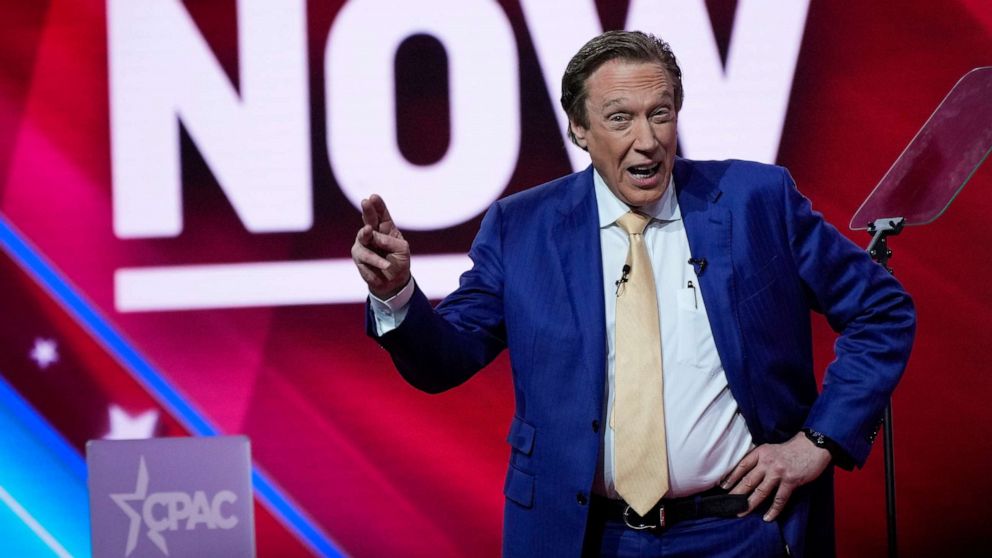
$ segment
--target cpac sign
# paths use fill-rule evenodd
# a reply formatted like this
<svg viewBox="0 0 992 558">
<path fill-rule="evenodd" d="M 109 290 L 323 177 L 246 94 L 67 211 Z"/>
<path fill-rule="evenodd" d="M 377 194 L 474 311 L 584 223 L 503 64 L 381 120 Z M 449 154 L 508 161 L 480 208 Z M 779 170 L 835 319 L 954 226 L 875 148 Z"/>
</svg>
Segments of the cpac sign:
<svg viewBox="0 0 992 558">
<path fill-rule="evenodd" d="M 234 515 L 225 515 L 222 507 L 226 504 L 233 504 L 238 498 L 232 490 L 217 491 L 209 501 L 204 490 L 198 490 L 191 494 L 184 492 L 157 492 L 148 494 L 149 479 L 144 456 L 139 461 L 136 484 L 134 492 L 109 494 L 111 498 L 129 518 L 128 536 L 124 556 L 130 556 L 136 547 L 142 522 L 147 529 L 145 533 L 149 540 L 167 557 L 169 553 L 163 532 L 167 530 L 175 531 L 180 528 L 180 522 L 185 520 L 183 528 L 190 531 L 202 525 L 208 529 L 231 529 L 238 525 L 238 518 Z"/>
<path fill-rule="evenodd" d="M 247 229 L 254 232 L 302 231 L 312 227 L 310 143 L 305 1 L 238 0 L 239 92 L 232 86 L 180 0 L 109 0 L 108 24 L 115 232 L 122 238 L 175 236 L 182 230 L 179 154 L 179 121 L 187 128 Z M 374 187 L 391 202 L 401 226 L 412 229 L 440 229 L 467 221 L 486 208 L 506 188 L 521 145 L 517 45 L 507 16 L 496 2 L 481 0 L 351 0 L 338 12 L 325 47 L 328 155 L 341 188 L 354 204 Z M 807 1 L 740 0 L 725 66 L 721 62 L 704 1 L 631 0 L 626 28 L 655 32 L 670 42 L 681 61 L 690 95 L 681 116 L 682 151 L 689 157 L 733 157 L 772 161 L 776 155 L 806 17 Z M 445 47 L 449 63 L 451 142 L 447 153 L 433 165 L 415 166 L 405 159 L 396 145 L 393 64 L 397 47 L 413 34 L 431 34 Z M 594 0 L 568 2 L 520 1 L 553 103 L 560 97 L 560 77 L 569 58 L 585 40 L 601 32 Z M 588 165 L 588 157 L 574 149 L 569 152 L 574 169 Z M 558 114 L 560 132 L 565 133 L 564 114 Z"/>
<path fill-rule="evenodd" d="M 97 440 L 87 443 L 87 457 L 93 555 L 98 558 L 117 558 L 207 556 L 255 556 L 250 447 L 248 439 L 242 436 L 223 437 L 165 438 L 134 440 Z"/>
</svg>

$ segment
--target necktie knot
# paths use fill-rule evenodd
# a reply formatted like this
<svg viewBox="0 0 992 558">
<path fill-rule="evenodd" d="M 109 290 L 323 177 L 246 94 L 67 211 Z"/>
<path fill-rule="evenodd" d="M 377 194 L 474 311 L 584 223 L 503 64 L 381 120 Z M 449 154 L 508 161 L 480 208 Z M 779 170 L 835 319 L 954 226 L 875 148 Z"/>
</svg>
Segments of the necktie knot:
<svg viewBox="0 0 992 558">
<path fill-rule="evenodd" d="M 651 219 L 651 217 L 642 213 L 632 210 L 625 214 L 618 219 L 617 223 L 628 235 L 641 234 Z"/>
</svg>

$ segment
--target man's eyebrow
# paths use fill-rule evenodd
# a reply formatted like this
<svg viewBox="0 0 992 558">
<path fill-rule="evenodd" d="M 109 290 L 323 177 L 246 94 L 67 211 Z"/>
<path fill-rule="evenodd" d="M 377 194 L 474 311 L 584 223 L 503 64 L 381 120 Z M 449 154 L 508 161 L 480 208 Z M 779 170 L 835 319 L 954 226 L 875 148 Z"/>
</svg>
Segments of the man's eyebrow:
<svg viewBox="0 0 992 558">
<path fill-rule="evenodd" d="M 619 97 L 608 100 L 601 106 L 604 111 L 610 108 L 615 105 L 620 105 L 627 101 L 627 97 Z"/>
<path fill-rule="evenodd" d="M 670 91 L 666 89 L 666 90 L 662 92 L 661 96 L 662 100 L 662 102 L 673 102 L 674 98 L 674 96 Z"/>
<path fill-rule="evenodd" d="M 616 97 L 604 102 L 601 108 L 604 112 L 609 109 L 616 105 L 620 105 L 627 101 L 627 97 Z M 667 89 L 661 93 L 662 101 L 672 102 L 675 96 Z"/>
</svg>

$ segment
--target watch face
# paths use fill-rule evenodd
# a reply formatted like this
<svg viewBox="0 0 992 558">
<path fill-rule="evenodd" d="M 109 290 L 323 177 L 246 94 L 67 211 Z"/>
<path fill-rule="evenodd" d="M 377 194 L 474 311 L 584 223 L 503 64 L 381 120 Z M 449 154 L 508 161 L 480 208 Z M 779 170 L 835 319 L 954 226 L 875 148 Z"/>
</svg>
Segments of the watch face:
<svg viewBox="0 0 992 558">
<path fill-rule="evenodd" d="M 822 433 L 808 429 L 804 429 L 803 431 L 809 440 L 819 447 L 826 447 L 826 442 L 825 437 Z"/>
</svg>

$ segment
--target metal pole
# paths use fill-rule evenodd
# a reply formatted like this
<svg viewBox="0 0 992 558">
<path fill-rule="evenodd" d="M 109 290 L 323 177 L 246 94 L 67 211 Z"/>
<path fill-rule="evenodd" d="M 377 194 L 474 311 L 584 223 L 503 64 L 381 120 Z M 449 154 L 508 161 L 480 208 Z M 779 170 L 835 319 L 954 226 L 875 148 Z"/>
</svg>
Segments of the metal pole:
<svg viewBox="0 0 992 558">
<path fill-rule="evenodd" d="M 898 554 L 897 546 L 896 511 L 895 471 L 894 458 L 893 435 L 892 404 L 891 400 L 885 410 L 884 417 L 884 446 L 885 480 L 887 523 L 888 553 L 889 558 L 897 558 Z"/>
<path fill-rule="evenodd" d="M 896 504 L 894 442 L 892 408 L 892 403 L 891 399 L 884 412 L 884 458 L 888 552 L 889 558 L 898 558 L 897 537 Z M 868 231 L 873 237 L 867 249 L 870 256 L 890 273 L 895 273 L 888 265 L 888 261 L 891 257 L 892 253 L 887 244 L 888 237 L 899 234 L 905 223 L 904 217 L 878 219 L 868 227 Z"/>
</svg>

